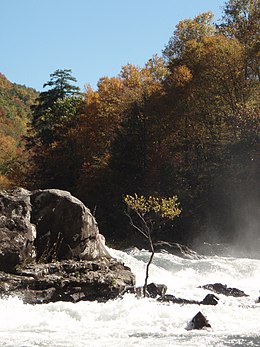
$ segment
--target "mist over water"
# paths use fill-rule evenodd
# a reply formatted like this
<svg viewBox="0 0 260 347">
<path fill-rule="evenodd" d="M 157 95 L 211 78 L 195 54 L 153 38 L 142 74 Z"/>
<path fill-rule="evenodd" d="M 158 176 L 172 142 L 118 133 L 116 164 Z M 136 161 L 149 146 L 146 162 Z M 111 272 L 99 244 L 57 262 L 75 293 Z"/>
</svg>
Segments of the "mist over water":
<svg viewBox="0 0 260 347">
<path fill-rule="evenodd" d="M 218 215 L 217 221 L 208 222 L 206 233 L 194 238 L 193 245 L 192 247 L 199 253 L 206 255 L 216 255 L 230 257 L 260 259 L 260 203 L 259 188 L 257 187 L 251 188 L 251 192 L 241 192 L 241 190 L 234 192 L 230 191 L 228 187 L 226 187 L 227 194 L 230 198 L 225 207 L 227 211 L 222 224 L 221 217 Z M 253 189 L 255 193 L 251 193 Z"/>
<path fill-rule="evenodd" d="M 123 299 L 111 300 L 106 303 L 88 302 L 80 302 L 76 304 L 60 302 L 43 305 L 26 305 L 16 298 L 0 299 L 0 346 L 17 347 L 47 346 L 60 347 L 85 347 L 150 346 L 186 346 L 190 347 L 197 346 L 260 346 L 260 328 L 259 324 L 260 304 L 254 303 L 259 295 L 260 261 L 256 259 L 212 256 L 203 257 L 199 259 L 185 259 L 166 253 L 157 253 L 151 266 L 149 282 L 163 283 L 167 285 L 169 294 L 188 299 L 202 300 L 209 291 L 197 287 L 205 284 L 219 282 L 245 291 L 250 296 L 237 298 L 218 295 L 220 303 L 216 306 L 184 305 L 160 303 L 152 299 L 137 299 L 131 294 L 125 295 Z M 136 275 L 137 285 L 143 285 L 146 263 L 150 255 L 147 251 L 135 249 L 126 252 L 110 249 L 111 254 L 129 266 Z M 212 327 L 205 330 L 187 330 L 188 323 L 199 311 L 206 315 Z"/>
</svg>

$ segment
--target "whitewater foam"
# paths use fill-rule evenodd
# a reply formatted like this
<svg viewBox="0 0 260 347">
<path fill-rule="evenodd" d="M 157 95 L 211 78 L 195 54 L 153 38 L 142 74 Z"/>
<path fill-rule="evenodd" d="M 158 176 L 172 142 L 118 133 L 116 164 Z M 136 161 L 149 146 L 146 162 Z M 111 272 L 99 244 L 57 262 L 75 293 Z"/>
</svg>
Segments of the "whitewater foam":
<svg viewBox="0 0 260 347">
<path fill-rule="evenodd" d="M 123 299 L 111 300 L 106 303 L 88 302 L 80 302 L 76 304 L 60 302 L 43 305 L 25 305 L 18 298 L 0 299 L 0 346 L 11 347 L 33 347 L 37 346 L 68 347 L 128 347 L 137 345 L 142 347 L 185 346 L 191 347 L 202 346 L 260 346 L 260 328 L 259 324 L 260 304 L 254 303 L 259 295 L 260 260 L 250 259 L 240 259 L 224 257 L 205 257 L 201 259 L 184 259 L 165 253 L 155 254 L 154 261 L 150 269 L 149 282 L 163 283 L 167 285 L 168 289 L 167 293 L 187 299 L 202 300 L 209 291 L 199 288 L 203 284 L 219 282 L 243 290 L 250 296 L 237 298 L 219 295 L 219 304 L 215 306 L 184 305 L 160 303 L 150 299 L 137 299 L 131 294 L 125 295 Z M 110 249 L 111 254 L 131 267 L 137 278 L 137 285 L 143 285 L 146 263 L 150 256 L 149 252 L 136 250 L 128 253 Z M 190 331 L 186 330 L 188 323 L 199 310 L 209 319 L 212 329 L 198 331 Z"/>
</svg>

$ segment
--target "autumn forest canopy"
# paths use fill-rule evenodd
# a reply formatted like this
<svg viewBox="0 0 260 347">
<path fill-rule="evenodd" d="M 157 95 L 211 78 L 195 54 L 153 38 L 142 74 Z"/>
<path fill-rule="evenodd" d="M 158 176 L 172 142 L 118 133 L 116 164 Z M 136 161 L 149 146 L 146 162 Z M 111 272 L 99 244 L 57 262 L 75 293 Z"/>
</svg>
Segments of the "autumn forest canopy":
<svg viewBox="0 0 260 347">
<path fill-rule="evenodd" d="M 217 236 L 222 241 L 232 241 L 237 235 L 238 227 L 244 226 L 244 217 L 254 213 L 259 202 L 257 175 L 259 164 L 259 34 L 260 11 L 259 0 L 229 0 L 224 7 L 222 19 L 216 24 L 210 12 L 197 15 L 194 19 L 187 19 L 179 22 L 160 56 L 155 55 L 142 67 L 126 64 L 116 77 L 101 77 L 95 91 L 89 85 L 84 92 L 80 91 L 70 70 L 56 70 L 50 76 L 41 93 L 9 82 L 4 76 L 0 74 L 0 189 L 22 186 L 31 189 L 57 188 L 67 190 L 82 200 L 96 215 L 101 231 L 111 243 L 133 244 L 138 238 L 130 229 L 122 196 L 136 194 L 158 197 L 178 196 L 183 213 L 175 220 L 164 223 L 159 237 L 165 240 L 191 243 L 198 237 L 208 241 Z"/>
</svg>

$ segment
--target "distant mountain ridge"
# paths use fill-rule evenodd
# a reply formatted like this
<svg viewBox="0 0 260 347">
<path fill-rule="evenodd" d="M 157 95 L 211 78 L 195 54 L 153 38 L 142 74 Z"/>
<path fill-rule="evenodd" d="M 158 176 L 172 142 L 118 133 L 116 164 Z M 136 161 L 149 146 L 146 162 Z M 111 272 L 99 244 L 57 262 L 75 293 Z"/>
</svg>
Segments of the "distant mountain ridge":
<svg viewBox="0 0 260 347">
<path fill-rule="evenodd" d="M 5 76 L 4 74 L 0 73 L 0 112 L 1 116 L 4 114 L 6 118 L 13 119 L 17 117 L 23 119 L 27 119 L 30 115 L 30 107 L 34 102 L 38 94 L 36 90 L 32 88 L 22 85 L 10 82 Z"/>
</svg>

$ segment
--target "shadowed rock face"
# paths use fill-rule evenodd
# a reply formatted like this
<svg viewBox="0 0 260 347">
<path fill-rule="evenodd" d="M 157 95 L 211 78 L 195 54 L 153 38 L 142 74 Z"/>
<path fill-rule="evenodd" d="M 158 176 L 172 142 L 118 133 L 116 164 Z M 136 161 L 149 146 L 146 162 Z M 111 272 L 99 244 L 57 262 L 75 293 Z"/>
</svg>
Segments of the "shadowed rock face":
<svg viewBox="0 0 260 347">
<path fill-rule="evenodd" d="M 110 256 L 104 245 L 104 239 L 99 233 L 97 224 L 89 209 L 85 207 L 83 203 L 74 197 L 70 193 L 60 190 L 51 189 L 37 191 L 32 193 L 31 198 L 32 209 L 31 220 L 36 226 L 37 234 L 35 244 L 37 251 L 37 260 L 42 259 L 49 261 L 55 259 L 59 260 L 66 259 L 78 259 L 91 260 Z"/>
</svg>

